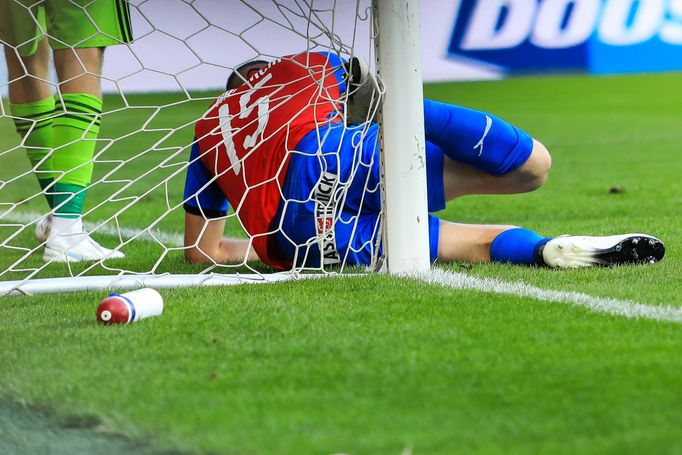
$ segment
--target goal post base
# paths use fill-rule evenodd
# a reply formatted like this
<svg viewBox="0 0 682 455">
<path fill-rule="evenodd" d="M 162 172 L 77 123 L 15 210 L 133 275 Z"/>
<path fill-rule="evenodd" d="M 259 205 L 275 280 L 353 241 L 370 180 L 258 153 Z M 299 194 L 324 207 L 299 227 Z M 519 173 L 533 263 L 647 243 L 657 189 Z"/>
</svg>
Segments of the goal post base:
<svg viewBox="0 0 682 455">
<path fill-rule="evenodd" d="M 364 276 L 360 274 L 303 274 L 292 272 L 283 272 L 272 274 L 178 274 L 156 275 L 89 276 L 77 277 L 34 279 L 29 280 L 0 282 L 0 297 L 72 292 L 129 290 L 147 287 L 157 289 L 170 289 L 188 287 L 228 286 L 244 284 L 259 284 L 343 276 Z"/>
</svg>

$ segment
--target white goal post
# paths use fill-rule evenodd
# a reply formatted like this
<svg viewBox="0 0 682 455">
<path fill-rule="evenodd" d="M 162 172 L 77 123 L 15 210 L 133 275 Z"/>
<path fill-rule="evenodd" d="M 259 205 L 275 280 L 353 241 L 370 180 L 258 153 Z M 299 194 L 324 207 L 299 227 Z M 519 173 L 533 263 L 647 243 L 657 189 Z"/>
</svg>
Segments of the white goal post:
<svg viewBox="0 0 682 455">
<path fill-rule="evenodd" d="M 421 58 L 420 21 L 419 2 L 394 0 L 374 0 L 374 13 L 378 32 L 375 38 L 378 74 L 384 85 L 385 91 L 381 113 L 382 161 L 384 172 L 384 188 L 386 227 L 385 247 L 388 271 L 393 274 L 424 271 L 430 268 L 426 179 L 426 169 Z"/>
<path fill-rule="evenodd" d="M 144 286 L 176 287 L 238 284 L 248 282 L 274 282 L 306 276 L 359 272 L 357 267 L 348 267 L 344 260 L 330 268 L 323 264 L 313 269 L 295 263 L 289 271 L 275 273 L 245 260 L 237 264 L 211 263 L 190 268 L 182 264 L 182 206 L 182 181 L 189 165 L 193 125 L 202 112 L 189 119 L 185 113 L 198 102 L 208 107 L 216 95 L 194 94 L 191 84 L 192 75 L 213 71 L 225 75 L 252 58 L 275 59 L 287 52 L 279 49 L 289 36 L 298 39 L 298 48 L 287 50 L 337 53 L 344 58 L 363 56 L 375 70 L 381 93 L 379 124 L 380 129 L 382 209 L 373 243 L 373 261 L 366 269 L 400 275 L 425 271 L 430 268 L 420 37 L 420 3 L 401 0 L 293 0 L 265 2 L 252 0 L 205 5 L 196 1 L 132 0 L 129 5 L 134 17 L 133 43 L 112 48 L 106 53 L 125 53 L 134 71 L 117 73 L 118 67 L 102 75 L 103 88 L 112 90 L 120 101 L 112 108 L 105 104 L 102 119 L 103 130 L 92 160 L 95 170 L 83 216 L 86 229 L 104 245 L 126 253 L 126 259 L 94 263 L 54 264 L 41 261 L 45 241 L 36 240 L 34 232 L 50 211 L 42 206 L 47 192 L 38 190 L 32 169 L 25 165 L 26 137 L 13 134 L 15 121 L 30 121 L 29 134 L 38 122 L 14 114 L 6 96 L 11 81 L 1 80 L 0 131 L 7 138 L 0 141 L 0 296 L 101 289 L 127 289 Z M 163 95 L 144 95 L 142 104 L 127 89 L 145 78 L 164 78 L 178 88 L 165 99 Z M 174 5 L 185 14 L 175 29 L 152 13 L 152 6 L 168 8 Z M 231 14 L 216 14 L 220 7 L 248 12 L 249 23 L 237 24 L 230 22 Z M 231 235 L 240 229 L 239 207 L 234 207 L 224 217 Z M 61 100 L 55 75 L 46 81 L 57 95 L 57 116 Z M 295 248 L 305 254 L 323 239 L 314 239 Z M 131 151 L 129 143 L 142 136 L 145 149 Z M 215 49 L 198 46 L 201 36 L 210 36 Z M 154 39 L 154 53 L 145 54 L 138 49 Z M 220 60 L 226 49 L 235 51 L 231 63 Z M 197 62 L 174 66 L 174 58 Z M 107 136 L 106 127 L 118 128 L 116 134 Z M 368 115 L 364 123 L 369 126 L 376 118 Z M 359 212 L 350 220 L 356 224 Z"/>
</svg>

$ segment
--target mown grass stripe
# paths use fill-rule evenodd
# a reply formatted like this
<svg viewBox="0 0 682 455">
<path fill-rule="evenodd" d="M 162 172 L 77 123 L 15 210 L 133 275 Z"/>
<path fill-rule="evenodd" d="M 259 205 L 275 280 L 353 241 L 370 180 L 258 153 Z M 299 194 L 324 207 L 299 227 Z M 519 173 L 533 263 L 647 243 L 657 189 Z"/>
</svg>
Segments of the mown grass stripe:
<svg viewBox="0 0 682 455">
<path fill-rule="evenodd" d="M 642 318 L 667 322 L 682 323 L 682 308 L 665 305 L 658 306 L 646 305 L 631 301 L 592 296 L 584 293 L 543 289 L 521 282 L 508 282 L 496 279 L 476 277 L 460 273 L 437 269 L 433 269 L 429 273 L 421 274 L 413 274 L 409 276 L 430 284 L 456 289 L 511 295 L 544 301 L 568 304 L 584 308 L 596 312 L 633 319 Z"/>
<path fill-rule="evenodd" d="M 100 226 L 100 222 L 93 222 L 85 221 L 85 227 L 87 231 L 102 235 L 111 236 L 118 238 L 119 234 L 125 240 L 133 238 L 137 240 L 159 242 L 168 247 L 177 247 L 182 246 L 184 242 L 183 235 L 179 233 L 172 233 L 155 230 L 117 227 L 106 224 Z M 0 226 L 10 223 L 20 223 L 25 225 L 37 223 L 46 214 L 37 212 L 25 212 L 13 211 L 10 213 L 4 212 L 0 212 Z"/>
</svg>

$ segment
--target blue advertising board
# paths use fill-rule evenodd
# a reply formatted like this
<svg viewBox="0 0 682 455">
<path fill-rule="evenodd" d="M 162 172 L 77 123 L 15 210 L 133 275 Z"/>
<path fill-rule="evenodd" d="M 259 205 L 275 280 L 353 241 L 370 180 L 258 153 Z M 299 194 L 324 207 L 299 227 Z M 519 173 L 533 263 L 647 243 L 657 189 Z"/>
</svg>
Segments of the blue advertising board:
<svg viewBox="0 0 682 455">
<path fill-rule="evenodd" d="M 510 73 L 548 71 L 587 71 L 591 73 L 616 73 L 682 70 L 682 0 L 461 0 L 448 50 L 449 55 L 492 65 Z"/>
</svg>

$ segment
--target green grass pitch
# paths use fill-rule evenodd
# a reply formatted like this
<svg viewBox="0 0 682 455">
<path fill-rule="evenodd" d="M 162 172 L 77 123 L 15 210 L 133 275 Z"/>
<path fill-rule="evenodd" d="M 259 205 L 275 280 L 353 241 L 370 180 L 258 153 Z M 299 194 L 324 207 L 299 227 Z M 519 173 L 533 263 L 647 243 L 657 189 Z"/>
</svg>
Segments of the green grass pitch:
<svg viewBox="0 0 682 455">
<path fill-rule="evenodd" d="M 682 325 L 610 316 L 569 305 L 501 294 L 454 290 L 384 275 L 278 284 L 164 291 L 165 314 L 130 326 L 105 327 L 95 324 L 95 309 L 102 293 L 1 298 L 0 312 L 0 453 L 400 454 L 506 453 L 682 453 Z M 444 269 L 550 289 L 632 301 L 651 306 L 682 306 L 682 239 L 682 158 L 682 74 L 610 77 L 568 76 L 426 86 L 426 96 L 489 111 L 524 128 L 545 143 L 555 159 L 549 182 L 541 190 L 527 195 L 467 197 L 449 204 L 442 217 L 463 222 L 517 224 L 547 235 L 644 232 L 659 236 L 667 243 L 666 259 L 654 266 L 562 271 L 501 265 L 437 265 Z M 168 159 L 192 138 L 191 123 L 204 109 L 208 101 L 184 102 L 176 95 L 129 96 L 130 108 L 105 116 L 101 138 L 119 138 L 98 158 L 97 177 L 121 165 L 114 178 L 93 187 L 88 200 L 90 208 L 125 185 L 152 168 L 164 165 L 120 195 L 120 201 L 92 210 L 91 221 L 109 218 L 152 184 L 171 174 L 187 153 Z M 165 212 L 158 229 L 180 235 L 182 175 L 150 193 L 116 218 L 122 227 L 142 227 Z M 115 269 L 187 272 L 199 270 L 183 263 L 180 252 L 172 250 L 157 264 L 161 246 L 140 240 L 125 247 L 126 260 L 112 262 Z M 38 190 L 30 175 L 0 187 L 1 211 Z M 19 149 L 0 155 L 0 182 L 29 169 Z M 17 145 L 10 120 L 0 117 L 0 152 Z M 17 261 L 26 250 L 0 250 L 0 271 Z M 34 248 L 35 241 L 28 231 L 12 241 L 16 248 Z M 37 276 L 54 276 L 68 272 L 57 265 L 42 269 Z M 121 98 L 107 98 L 104 107 L 110 111 L 123 107 Z M 41 199 L 20 204 L 24 211 L 41 211 Z M 39 250 L 23 264 L 28 270 L 41 264 Z M 0 276 L 2 280 L 22 278 L 28 272 L 17 270 Z M 17 227 L 0 227 L 0 240 L 14 233 Z M 140 152 L 152 146 L 154 151 L 139 157 Z M 143 106 L 165 106 L 157 111 Z"/>
</svg>

